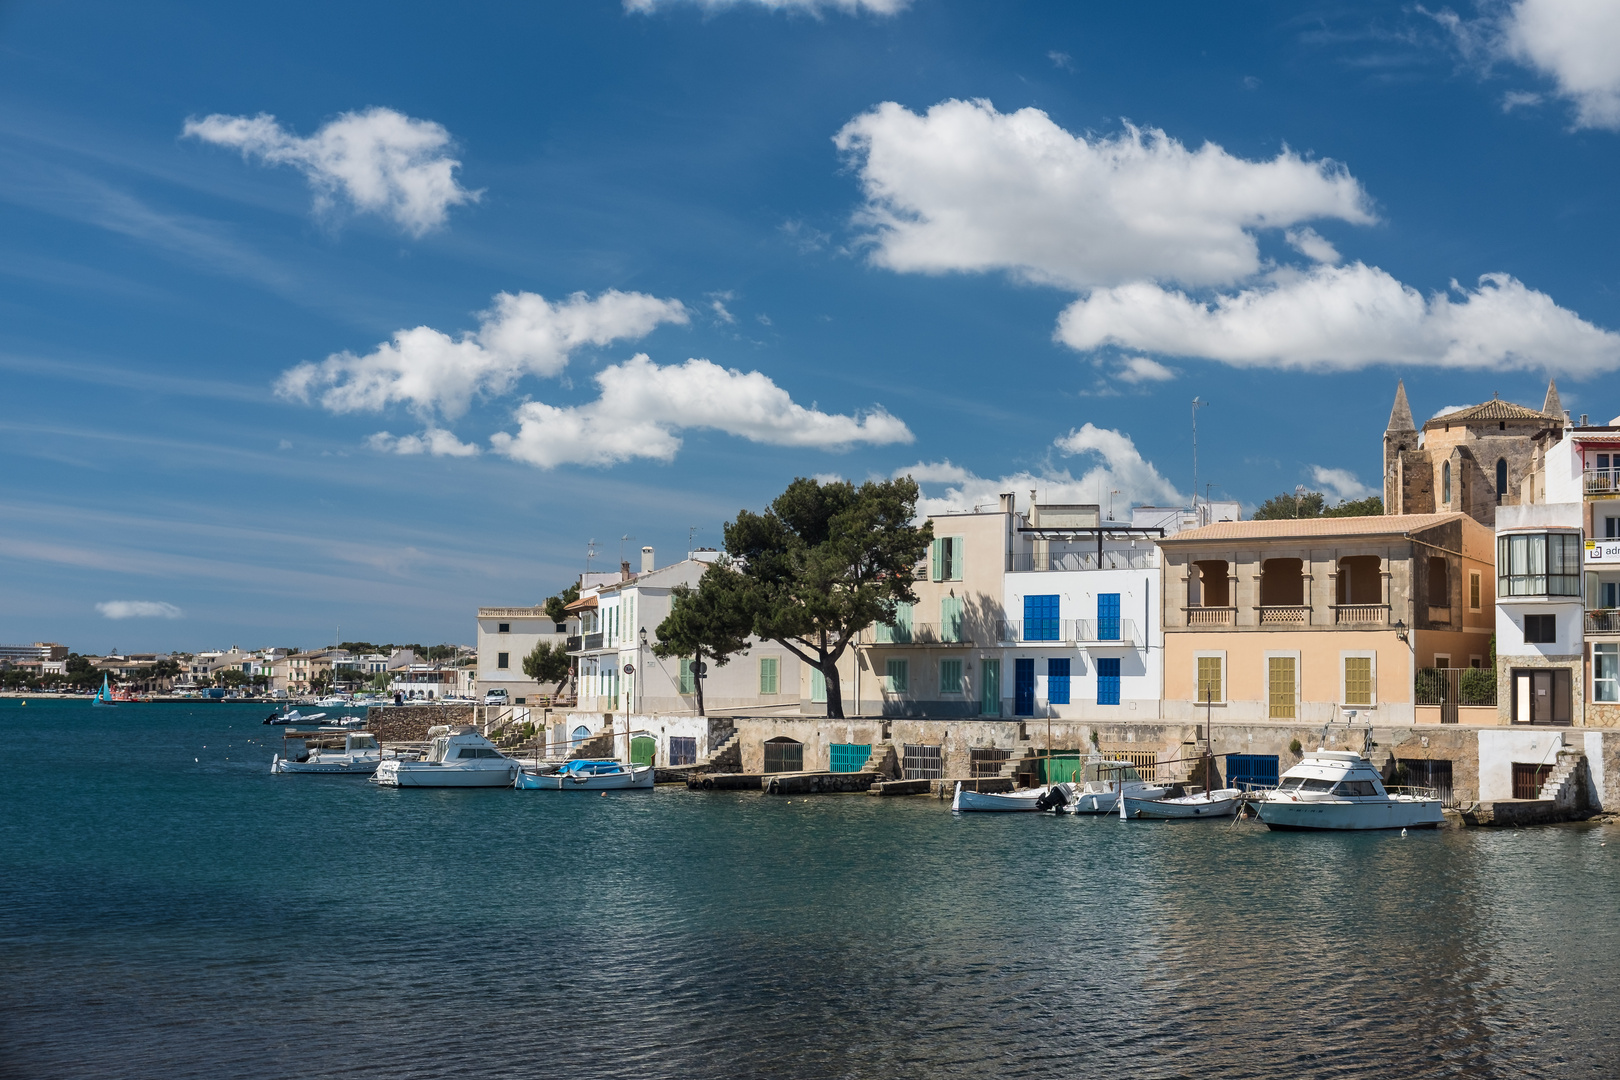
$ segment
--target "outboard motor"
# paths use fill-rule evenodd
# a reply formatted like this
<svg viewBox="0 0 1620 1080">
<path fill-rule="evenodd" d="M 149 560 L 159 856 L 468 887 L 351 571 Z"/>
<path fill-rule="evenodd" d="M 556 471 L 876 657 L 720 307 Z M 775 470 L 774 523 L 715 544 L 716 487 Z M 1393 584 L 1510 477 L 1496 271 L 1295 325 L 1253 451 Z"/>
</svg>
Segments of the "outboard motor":
<svg viewBox="0 0 1620 1080">
<path fill-rule="evenodd" d="M 1063 788 L 1059 786 L 1054 786 L 1036 800 L 1036 808 L 1041 811 L 1056 810 L 1061 810 L 1069 801 Z"/>
</svg>

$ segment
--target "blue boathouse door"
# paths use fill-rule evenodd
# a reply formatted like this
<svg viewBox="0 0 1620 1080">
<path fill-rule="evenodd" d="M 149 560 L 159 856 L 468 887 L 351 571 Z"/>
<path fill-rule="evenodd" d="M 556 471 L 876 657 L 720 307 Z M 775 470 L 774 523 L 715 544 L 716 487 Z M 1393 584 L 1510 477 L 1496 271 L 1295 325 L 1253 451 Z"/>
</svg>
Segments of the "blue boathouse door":
<svg viewBox="0 0 1620 1080">
<path fill-rule="evenodd" d="M 1015 716 L 1034 716 L 1035 690 L 1035 666 L 1033 658 L 1015 658 Z"/>
</svg>

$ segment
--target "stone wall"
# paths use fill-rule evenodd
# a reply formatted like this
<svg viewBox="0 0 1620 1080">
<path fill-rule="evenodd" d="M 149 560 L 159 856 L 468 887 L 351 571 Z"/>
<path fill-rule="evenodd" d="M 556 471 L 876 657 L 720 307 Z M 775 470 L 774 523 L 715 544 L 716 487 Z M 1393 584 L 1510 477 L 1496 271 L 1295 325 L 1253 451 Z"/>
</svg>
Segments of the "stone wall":
<svg viewBox="0 0 1620 1080">
<path fill-rule="evenodd" d="M 453 705 L 369 706 L 367 713 L 367 729 L 384 742 L 426 740 L 429 728 L 436 725 L 475 723 L 475 706 L 468 704 Z"/>
</svg>

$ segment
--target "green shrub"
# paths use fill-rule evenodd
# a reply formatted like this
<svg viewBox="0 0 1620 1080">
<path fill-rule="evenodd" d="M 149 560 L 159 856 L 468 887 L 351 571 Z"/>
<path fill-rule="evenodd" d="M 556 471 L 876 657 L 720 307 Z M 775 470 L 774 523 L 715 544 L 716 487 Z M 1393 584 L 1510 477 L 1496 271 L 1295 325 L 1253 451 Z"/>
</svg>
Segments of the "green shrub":
<svg viewBox="0 0 1620 1080">
<path fill-rule="evenodd" d="M 1293 754 L 1297 756 L 1302 753 L 1302 743 L 1296 738 L 1289 743 L 1289 751 Z"/>
</svg>

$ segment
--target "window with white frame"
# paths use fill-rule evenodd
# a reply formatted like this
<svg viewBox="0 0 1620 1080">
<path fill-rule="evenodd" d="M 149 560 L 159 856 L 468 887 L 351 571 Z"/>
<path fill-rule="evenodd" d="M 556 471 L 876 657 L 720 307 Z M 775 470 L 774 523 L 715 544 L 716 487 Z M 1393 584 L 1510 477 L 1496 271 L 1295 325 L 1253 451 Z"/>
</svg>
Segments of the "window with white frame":
<svg viewBox="0 0 1620 1080">
<path fill-rule="evenodd" d="M 1593 644 L 1593 700 L 1597 702 L 1610 703 L 1620 703 L 1620 644 L 1612 643 Z"/>
</svg>

